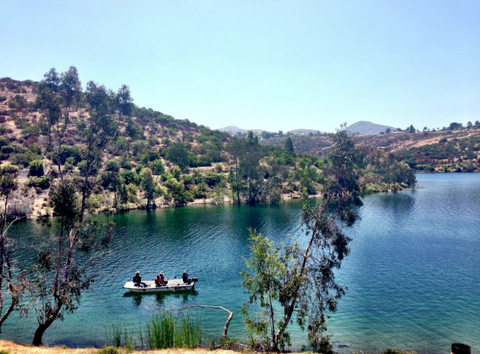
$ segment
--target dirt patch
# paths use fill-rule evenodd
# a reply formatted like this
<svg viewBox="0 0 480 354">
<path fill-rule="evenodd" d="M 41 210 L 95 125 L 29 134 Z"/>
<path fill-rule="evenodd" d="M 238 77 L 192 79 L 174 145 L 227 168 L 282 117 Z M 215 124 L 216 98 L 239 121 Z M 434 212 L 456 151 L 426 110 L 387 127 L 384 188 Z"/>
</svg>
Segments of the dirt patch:
<svg viewBox="0 0 480 354">
<path fill-rule="evenodd" d="M 0 350 L 6 351 L 10 354 L 95 354 L 99 350 L 96 348 L 66 348 L 58 346 L 52 347 L 36 347 L 15 342 L 3 340 L 0 340 Z M 199 348 L 197 349 L 169 349 L 150 351 L 135 351 L 131 354 L 147 353 L 152 354 L 212 354 L 237 354 L 239 353 L 229 350 L 217 350 L 213 351 L 203 348 Z"/>
</svg>

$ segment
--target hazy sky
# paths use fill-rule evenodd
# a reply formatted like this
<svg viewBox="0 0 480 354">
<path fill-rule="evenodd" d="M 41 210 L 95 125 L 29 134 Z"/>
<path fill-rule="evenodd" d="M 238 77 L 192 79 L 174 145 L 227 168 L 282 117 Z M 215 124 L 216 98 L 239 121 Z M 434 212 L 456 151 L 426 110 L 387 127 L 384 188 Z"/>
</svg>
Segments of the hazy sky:
<svg viewBox="0 0 480 354">
<path fill-rule="evenodd" d="M 0 77 L 39 80 L 52 66 L 62 73 L 72 65 L 77 67 L 83 84 L 92 80 L 115 90 L 122 84 L 128 84 L 136 104 L 214 128 L 234 125 L 247 129 L 261 129 L 273 131 L 303 128 L 333 131 L 343 122 L 351 124 L 363 120 L 404 128 L 412 123 L 418 129 L 447 126 L 454 121 L 464 123 L 480 119 L 480 0 L 344 1 L 275 1 L 259 0 L 121 1 L 117 0 L 45 1 L 1 0 L 0 5 Z"/>
</svg>

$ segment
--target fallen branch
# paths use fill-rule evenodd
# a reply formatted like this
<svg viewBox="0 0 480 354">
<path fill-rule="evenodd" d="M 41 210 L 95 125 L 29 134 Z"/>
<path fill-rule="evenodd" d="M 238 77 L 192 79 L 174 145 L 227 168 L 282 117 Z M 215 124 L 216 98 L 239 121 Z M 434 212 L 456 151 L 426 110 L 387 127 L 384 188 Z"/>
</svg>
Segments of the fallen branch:
<svg viewBox="0 0 480 354">
<path fill-rule="evenodd" d="M 226 321 L 224 328 L 223 334 L 221 338 L 221 340 L 223 340 L 227 337 L 227 333 L 230 322 L 233 317 L 233 312 L 229 311 L 229 310 L 219 306 L 198 305 L 197 305 L 187 305 L 183 307 L 175 310 L 181 311 L 186 309 L 189 308 L 195 307 L 208 308 L 220 309 L 225 311 L 229 314 Z"/>
</svg>

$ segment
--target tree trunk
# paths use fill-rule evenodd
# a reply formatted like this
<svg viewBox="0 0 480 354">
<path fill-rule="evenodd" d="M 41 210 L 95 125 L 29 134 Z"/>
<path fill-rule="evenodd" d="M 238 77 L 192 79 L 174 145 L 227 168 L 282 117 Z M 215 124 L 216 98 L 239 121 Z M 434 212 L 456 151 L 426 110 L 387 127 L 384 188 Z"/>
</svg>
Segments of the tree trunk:
<svg viewBox="0 0 480 354">
<path fill-rule="evenodd" d="M 50 325 L 51 324 L 41 324 L 37 329 L 35 332 L 32 344 L 35 346 L 41 346 L 42 344 L 42 340 L 44 332 L 45 332 Z"/>
</svg>

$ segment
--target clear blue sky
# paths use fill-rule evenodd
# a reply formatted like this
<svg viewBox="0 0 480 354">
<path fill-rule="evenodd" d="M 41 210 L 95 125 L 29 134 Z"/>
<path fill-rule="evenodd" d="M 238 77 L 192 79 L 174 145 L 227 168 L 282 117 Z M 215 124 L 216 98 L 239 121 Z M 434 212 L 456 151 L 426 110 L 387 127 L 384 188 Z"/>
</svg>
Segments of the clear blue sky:
<svg viewBox="0 0 480 354">
<path fill-rule="evenodd" d="M 325 1 L 212 0 L 168 1 L 73 0 L 47 1 L 1 0 L 0 5 L 0 77 L 39 80 L 52 66 L 61 72 L 75 65 L 83 83 L 92 80 L 115 90 L 122 84 L 128 84 L 136 104 L 214 128 L 234 125 L 247 129 L 261 129 L 273 131 L 307 128 L 333 132 L 342 122 L 354 123 L 363 120 L 404 128 L 412 123 L 418 129 L 447 126 L 454 121 L 464 123 L 480 119 L 480 1 L 443 0 Z"/>
</svg>

